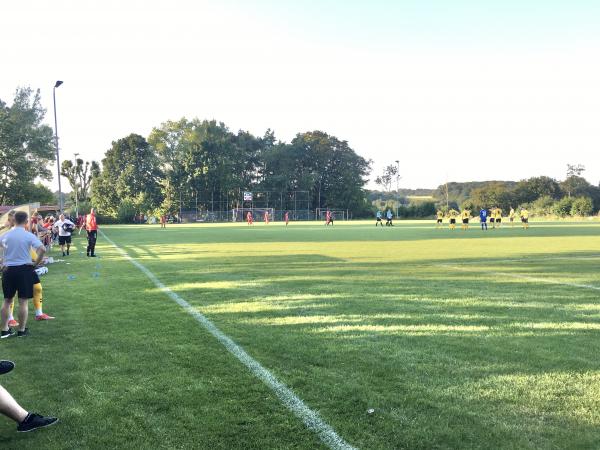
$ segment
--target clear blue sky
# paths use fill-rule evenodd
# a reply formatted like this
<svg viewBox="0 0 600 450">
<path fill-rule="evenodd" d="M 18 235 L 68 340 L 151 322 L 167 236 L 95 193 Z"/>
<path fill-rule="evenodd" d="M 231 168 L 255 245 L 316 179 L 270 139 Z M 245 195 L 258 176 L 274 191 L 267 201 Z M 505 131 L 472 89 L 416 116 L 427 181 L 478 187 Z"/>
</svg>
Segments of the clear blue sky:
<svg viewBox="0 0 600 450">
<path fill-rule="evenodd" d="M 348 141 L 357 152 L 374 161 L 375 172 L 399 158 L 404 187 L 434 187 L 446 180 L 516 179 L 543 174 L 563 178 L 567 162 L 587 165 L 586 177 L 595 184 L 600 180 L 600 128 L 597 121 L 600 104 L 600 2 L 584 1 L 331 1 L 233 1 L 73 1 L 10 0 L 2 3 L 0 18 L 0 47 L 3 63 L 0 72 L 0 98 L 9 101 L 16 86 L 40 87 L 51 124 L 51 89 L 56 78 L 66 81 L 58 92 L 60 149 L 66 158 L 78 152 L 86 158 L 100 159 L 113 140 L 134 132 L 144 135 L 161 122 L 186 116 L 222 120 L 234 130 L 242 128 L 259 135 L 271 127 L 280 139 L 289 140 L 298 132 L 321 129 Z"/>
</svg>

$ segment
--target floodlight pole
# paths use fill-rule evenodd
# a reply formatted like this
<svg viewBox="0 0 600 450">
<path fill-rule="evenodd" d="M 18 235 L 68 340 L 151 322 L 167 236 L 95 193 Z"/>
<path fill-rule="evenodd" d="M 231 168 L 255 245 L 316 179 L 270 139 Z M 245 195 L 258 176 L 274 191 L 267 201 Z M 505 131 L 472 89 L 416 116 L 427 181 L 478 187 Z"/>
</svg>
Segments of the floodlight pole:
<svg viewBox="0 0 600 450">
<path fill-rule="evenodd" d="M 76 178 L 75 187 L 75 199 L 76 213 L 76 217 L 79 217 L 78 212 L 78 181 Z M 77 172 L 77 164 L 78 164 L 77 160 L 77 156 L 79 156 L 79 153 L 75 153 L 74 155 L 75 161 L 75 169 Z"/>
<path fill-rule="evenodd" d="M 400 161 L 396 159 L 397 171 L 396 175 L 397 193 L 397 202 L 396 215 L 396 219 L 398 219 L 399 211 L 399 203 L 400 199 L 399 190 L 400 168 Z"/>
<path fill-rule="evenodd" d="M 57 87 L 64 83 L 60 80 L 55 83 L 53 90 L 53 98 L 55 130 L 55 134 L 54 138 L 55 142 L 56 157 L 57 165 L 58 187 L 59 193 L 59 210 L 61 214 L 63 211 L 63 203 L 61 183 L 61 176 L 59 150 L 58 138 L 57 127 L 56 100 L 55 92 Z"/>
</svg>

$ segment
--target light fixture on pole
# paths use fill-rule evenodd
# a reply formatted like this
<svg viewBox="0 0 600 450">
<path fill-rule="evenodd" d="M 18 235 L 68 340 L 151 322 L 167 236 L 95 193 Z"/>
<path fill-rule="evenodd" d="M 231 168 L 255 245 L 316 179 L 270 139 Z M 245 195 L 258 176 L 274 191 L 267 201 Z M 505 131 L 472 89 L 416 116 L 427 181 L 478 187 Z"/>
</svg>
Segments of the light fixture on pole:
<svg viewBox="0 0 600 450">
<path fill-rule="evenodd" d="M 55 134 L 54 138 L 55 142 L 56 157 L 57 167 L 58 182 L 59 198 L 59 210 L 61 214 L 63 211 L 63 202 L 61 185 L 60 164 L 59 149 L 57 127 L 56 102 L 55 92 L 58 87 L 64 83 L 60 80 L 55 83 L 53 90 L 54 119 L 55 125 Z"/>
</svg>

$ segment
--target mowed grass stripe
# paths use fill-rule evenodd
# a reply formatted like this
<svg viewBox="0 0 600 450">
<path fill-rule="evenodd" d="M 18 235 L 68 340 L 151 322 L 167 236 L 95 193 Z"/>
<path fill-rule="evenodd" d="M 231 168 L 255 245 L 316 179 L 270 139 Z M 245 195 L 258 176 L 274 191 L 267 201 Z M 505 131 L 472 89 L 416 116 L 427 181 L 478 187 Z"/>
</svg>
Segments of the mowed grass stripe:
<svg viewBox="0 0 600 450">
<path fill-rule="evenodd" d="M 331 449 L 350 450 L 354 448 L 338 435 L 333 428 L 323 421 L 319 414 L 311 409 L 290 389 L 281 382 L 270 372 L 231 339 L 223 333 L 206 317 L 195 309 L 185 300 L 166 286 L 148 269 L 129 255 L 126 251 L 122 249 L 101 231 L 102 236 L 112 245 L 116 248 L 119 253 L 134 265 L 152 281 L 162 292 L 166 294 L 194 318 L 232 354 L 243 364 L 259 379 L 273 391 L 285 406 L 302 420 L 309 429 L 316 433 L 323 442 Z"/>
<path fill-rule="evenodd" d="M 586 284 L 567 282 L 562 281 L 551 278 L 534 277 L 526 275 L 504 271 L 493 271 L 485 270 L 469 267 L 446 264 L 439 264 L 438 266 L 448 269 L 473 273 L 479 273 L 487 275 L 491 275 L 501 277 L 515 278 L 535 283 L 541 283 L 559 285 L 578 288 L 596 290 L 600 291 L 600 286 Z"/>
<path fill-rule="evenodd" d="M 56 316 L 56 320 L 48 322 L 30 322 L 31 336 L 25 339 L 11 339 L 0 342 L 1 358 L 14 360 L 18 366 L 13 372 L 2 377 L 0 381 L 25 408 L 59 416 L 61 420 L 57 426 L 34 433 L 17 434 L 13 423 L 4 418 L 0 419 L 0 447 L 4 450 L 29 448 L 39 450 L 70 449 L 248 449 L 287 448 L 303 450 L 326 447 L 296 417 L 283 406 L 266 386 L 246 371 L 212 336 L 170 303 L 145 276 L 101 239 L 98 244 L 99 259 L 85 258 L 85 239 L 76 236 L 71 257 L 63 258 L 55 248 L 54 258 L 66 260 L 50 266 L 50 273 L 43 277 L 45 311 Z"/>
</svg>

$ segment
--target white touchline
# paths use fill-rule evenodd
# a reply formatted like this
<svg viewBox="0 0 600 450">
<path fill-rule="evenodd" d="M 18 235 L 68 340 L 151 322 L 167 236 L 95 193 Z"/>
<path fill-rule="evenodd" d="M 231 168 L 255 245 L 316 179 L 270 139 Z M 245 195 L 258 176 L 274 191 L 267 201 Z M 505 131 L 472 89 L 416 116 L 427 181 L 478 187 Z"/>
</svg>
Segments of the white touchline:
<svg viewBox="0 0 600 450">
<path fill-rule="evenodd" d="M 521 279 L 528 281 L 567 286 L 596 290 L 600 290 L 600 286 L 596 286 L 592 285 L 575 283 L 563 282 L 551 279 L 531 277 L 526 275 L 504 272 L 490 271 L 467 268 L 459 266 L 446 264 L 437 264 L 438 266 L 452 269 L 460 271 L 482 273 L 492 275 L 503 276 Z"/>
<path fill-rule="evenodd" d="M 275 377 L 272 373 L 253 358 L 240 346 L 220 330 L 205 316 L 196 310 L 185 300 L 166 286 L 148 269 L 132 257 L 101 231 L 101 235 L 120 253 L 143 273 L 162 291 L 191 315 L 229 351 L 259 379 L 263 382 L 274 392 L 284 405 L 303 421 L 308 428 L 317 434 L 322 441 L 331 449 L 353 450 L 354 448 L 338 435 L 335 430 L 322 419 L 317 412 L 311 409 L 289 388 Z"/>
</svg>

